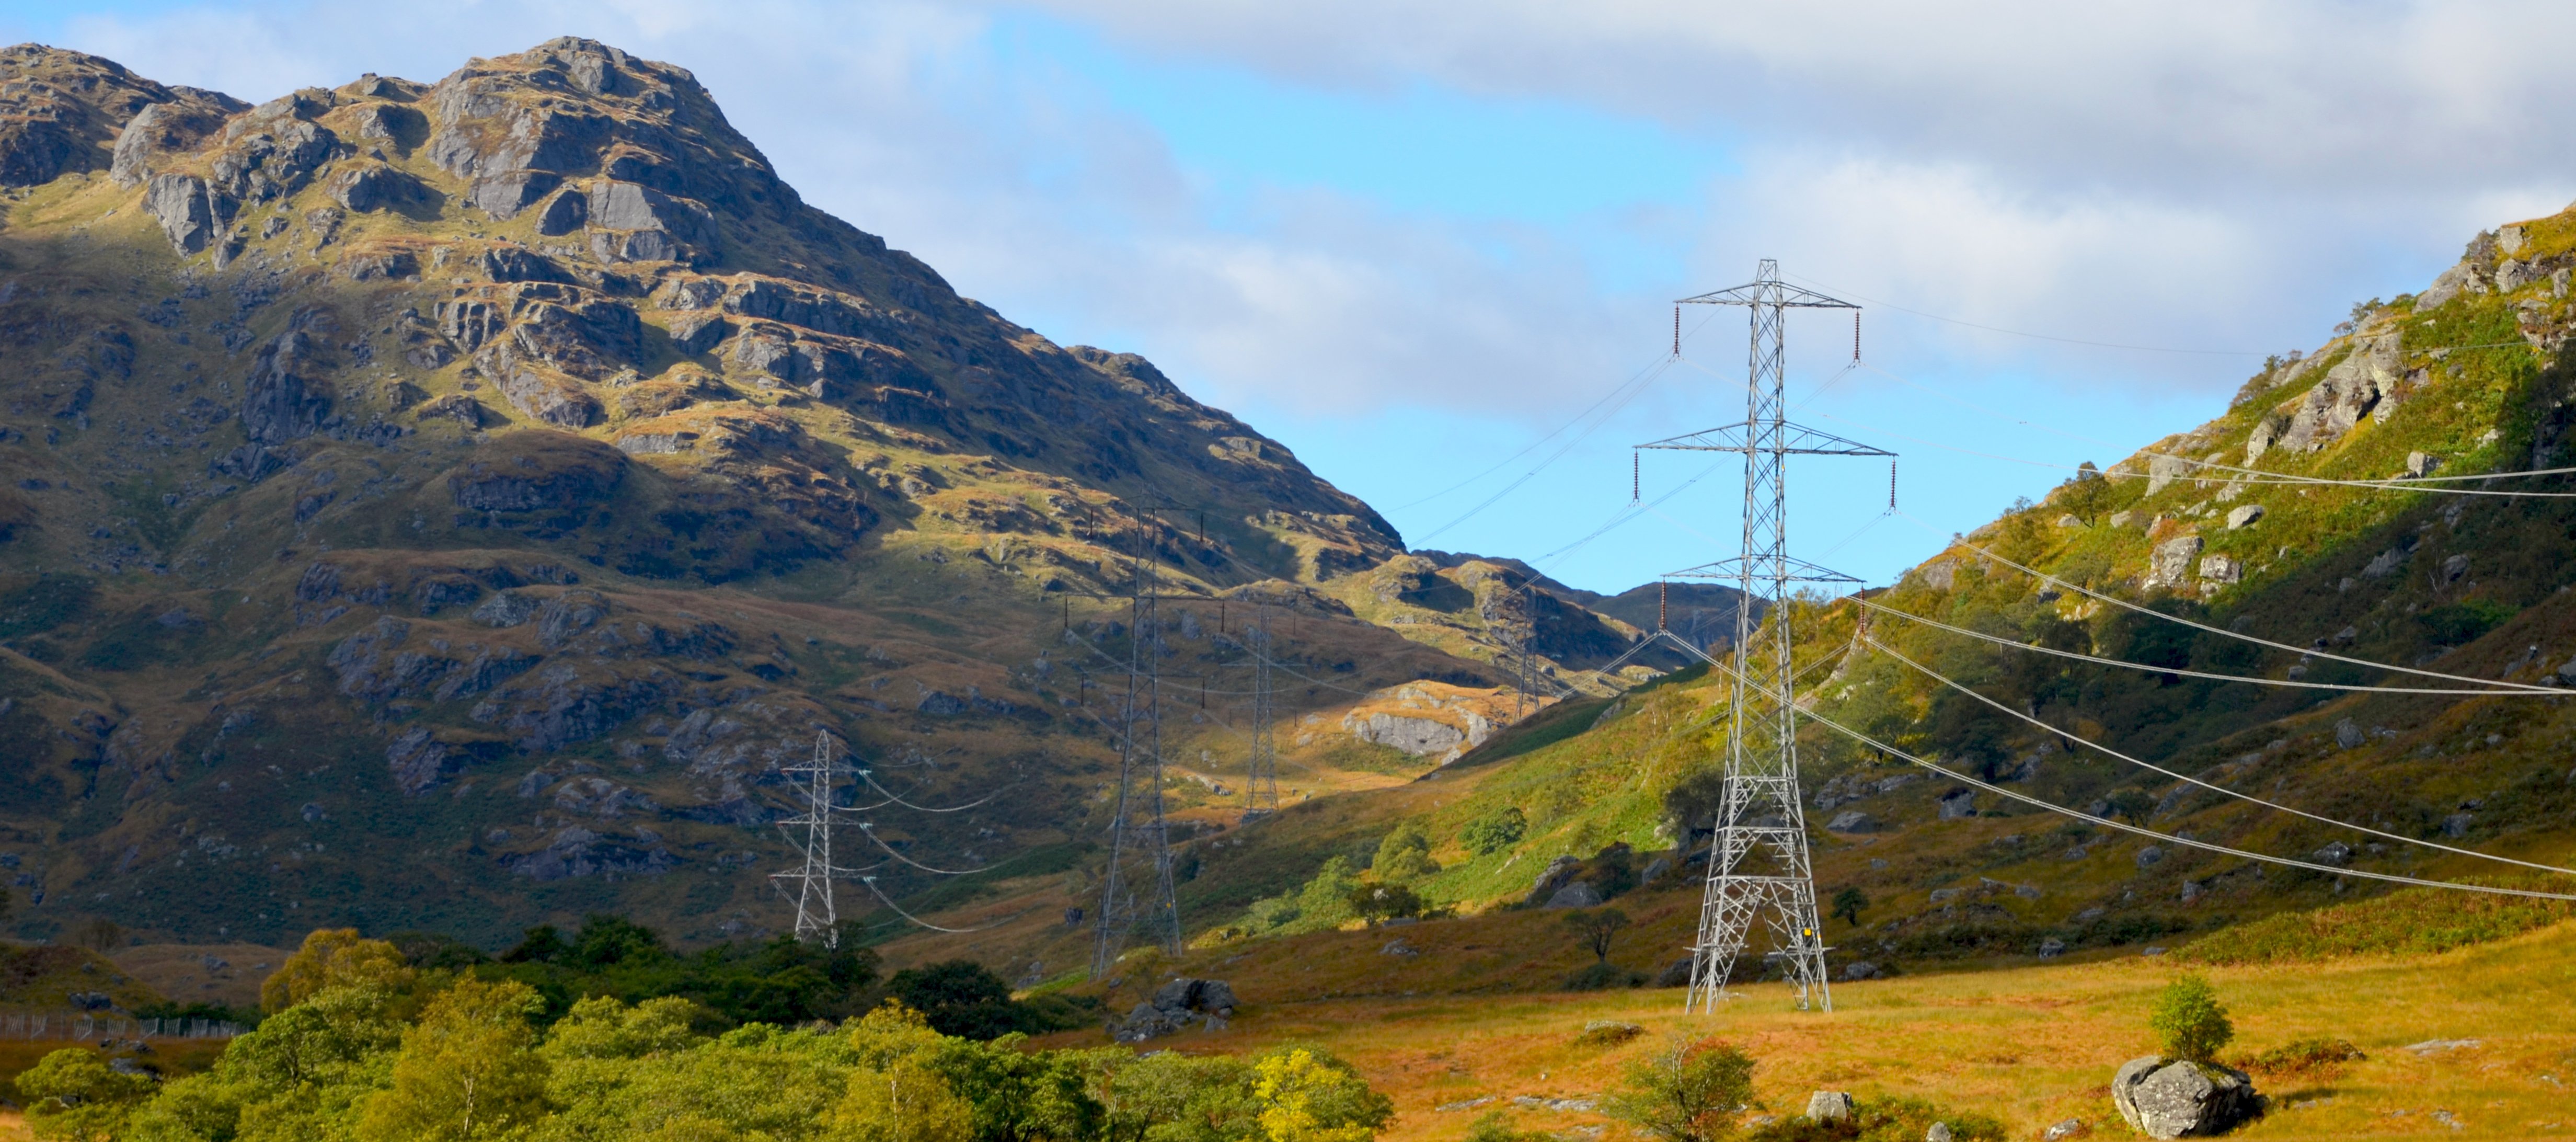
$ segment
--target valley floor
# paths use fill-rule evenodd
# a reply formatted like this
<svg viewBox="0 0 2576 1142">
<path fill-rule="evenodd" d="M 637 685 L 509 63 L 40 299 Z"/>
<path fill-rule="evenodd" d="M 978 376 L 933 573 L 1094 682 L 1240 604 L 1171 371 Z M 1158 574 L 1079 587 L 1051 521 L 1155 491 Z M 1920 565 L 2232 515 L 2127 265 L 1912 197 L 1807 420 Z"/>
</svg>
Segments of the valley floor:
<svg viewBox="0 0 2576 1142">
<path fill-rule="evenodd" d="M 2070 1118 L 2085 1119 L 2096 1136 L 2130 1137 L 2111 1105 L 2106 1082 L 2120 1062 L 2152 1050 L 2146 1017 L 2152 995 L 2176 970 L 2158 959 L 2129 958 L 1837 984 L 1831 1015 L 1794 1012 L 1785 985 L 1755 985 L 1714 1017 L 1682 1016 L 1678 988 L 1589 993 L 1417 994 L 1261 1002 L 1258 981 L 1242 987 L 1247 1008 L 1229 1029 L 1161 1040 L 1186 1051 L 1246 1052 L 1283 1042 L 1318 1043 L 1354 1062 L 1399 1108 L 1389 1141 L 1461 1138 L 1478 1115 L 1505 1108 L 1517 1129 L 1618 1139 L 1626 1130 L 1594 1112 L 1513 1106 L 1517 1097 L 1588 1101 L 1616 1084 L 1623 1068 L 1676 1036 L 1729 1040 L 1760 1060 L 1755 1080 L 1766 1114 L 1798 1113 L 1814 1089 L 1914 1096 L 2003 1118 L 2018 1139 Z M 2368 1054 L 2336 1074 L 2257 1081 L 2273 1101 L 2269 1117 L 2231 1135 L 2250 1139 L 2576 1137 L 2576 924 L 2563 923 L 2528 935 L 2433 957 L 2207 970 L 2236 1022 L 2235 1051 L 2256 1052 L 2308 1037 L 2346 1038 Z M 1372 954 L 1394 933 L 1323 933 L 1304 954 L 1321 959 Z M 1588 1021 L 1639 1023 L 1646 1033 L 1623 1045 L 1599 1049 L 1574 1045 Z M 1494 1100 L 1470 1109 L 1438 1109 L 1486 1097 Z M 1097 1034 L 1055 1036 L 1069 1044 Z"/>
</svg>

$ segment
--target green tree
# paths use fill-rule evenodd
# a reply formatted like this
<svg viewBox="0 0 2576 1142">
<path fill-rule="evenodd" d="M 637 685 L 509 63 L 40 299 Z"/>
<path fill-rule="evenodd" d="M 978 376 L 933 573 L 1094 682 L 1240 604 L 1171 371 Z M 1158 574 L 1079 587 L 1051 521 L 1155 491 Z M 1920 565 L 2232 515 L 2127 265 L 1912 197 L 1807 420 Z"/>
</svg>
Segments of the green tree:
<svg viewBox="0 0 2576 1142">
<path fill-rule="evenodd" d="M 262 1009 L 269 1012 L 283 1011 L 331 986 L 376 985 L 398 990 L 408 987 L 416 976 L 401 951 L 387 941 L 363 939 L 355 928 L 317 930 L 309 933 L 299 950 L 287 957 L 261 985 Z"/>
<path fill-rule="evenodd" d="M 469 1142 L 520 1137 L 547 1113 L 548 1062 L 534 1050 L 530 1016 L 542 1010 L 542 1001 L 533 989 L 514 981 L 491 983 L 468 977 L 431 1002 L 418 1023 L 404 1034 L 402 1049 L 391 1070 L 392 1086 L 368 1100 L 357 1130 L 360 1142 Z"/>
<path fill-rule="evenodd" d="M 2114 816 L 2127 820 L 2132 824 L 2142 824 L 2154 811 L 2157 802 L 2153 796 L 2138 788 L 2128 787 L 2114 791 L 2106 800 L 2108 811 Z"/>
<path fill-rule="evenodd" d="M 2233 1039 L 2233 1026 L 2209 981 L 2196 974 L 2184 974 L 2174 979 L 2159 993 L 2149 1020 L 2151 1029 L 2159 1036 L 2165 1056 L 2207 1064 Z"/>
<path fill-rule="evenodd" d="M 637 1059 L 656 1054 L 685 1050 L 706 1040 L 694 1027 L 710 1013 L 692 1000 L 675 996 L 657 997 L 631 1006 L 615 998 L 602 996 L 581 999 L 550 1030 L 539 1052 L 552 1062 L 568 1059 Z"/>
<path fill-rule="evenodd" d="M 831 1115 L 831 1138 L 851 1142 L 970 1142 L 974 1137 L 974 1110 L 952 1090 L 948 1082 L 917 1058 L 899 1059 L 883 1070 L 857 1069 L 849 1075 L 847 1093 Z"/>
<path fill-rule="evenodd" d="M 1604 1099 L 1603 1111 L 1664 1142 L 1708 1142 L 1734 1130 L 1734 1112 L 1751 1102 L 1754 1060 L 1728 1044 L 1713 1044 L 1691 1047 L 1676 1039 L 1668 1049 L 1630 1065 L 1623 1088 Z"/>
<path fill-rule="evenodd" d="M 51 1052 L 14 1081 L 32 1135 L 42 1141 L 89 1142 L 119 1137 L 133 1107 L 151 1093 L 153 1084 L 148 1077 L 117 1072 L 94 1049 L 68 1048 Z"/>
<path fill-rule="evenodd" d="M 1871 902 L 1865 893 L 1857 887 L 1846 887 L 1839 890 L 1831 900 L 1830 915 L 1843 918 L 1849 923 L 1858 926 L 1860 919 L 1860 914 L 1870 907 Z"/>
<path fill-rule="evenodd" d="M 1190 1056 L 1165 1050 L 1141 1057 L 1121 1048 L 1085 1053 L 1093 1074 L 1091 1091 L 1104 1108 L 1103 1142 L 1252 1142 L 1262 1138 L 1253 1066 L 1241 1059 L 1222 1055 Z"/>
<path fill-rule="evenodd" d="M 1093 1138 L 1099 1134 L 1103 1116 L 1101 1104 L 1091 1096 L 1084 1068 L 1077 1057 L 1059 1053 L 1026 1051 L 1020 1046 L 1023 1036 L 1014 1033 L 988 1043 L 948 1038 L 927 1063 L 972 1109 L 976 1142 L 1034 1142 Z"/>
<path fill-rule="evenodd" d="M 930 1027 L 943 1034 L 982 1040 L 1033 1029 L 1027 1011 L 1012 1001 L 1010 985 L 983 964 L 967 959 L 956 959 L 895 972 L 887 984 L 890 998 L 921 1014 Z"/>
<path fill-rule="evenodd" d="M 1379 879 L 1394 882 L 1407 882 L 1438 872 L 1440 866 L 1430 858 L 1430 840 L 1418 826 L 1408 822 L 1400 825 L 1381 840 L 1372 862 L 1372 869 Z"/>
<path fill-rule="evenodd" d="M 1619 908 L 1600 908 L 1602 909 L 1572 911 L 1565 914 L 1562 921 L 1567 926 L 1576 930 L 1586 946 L 1596 957 L 1596 963 L 1605 963 L 1616 934 L 1631 924 L 1631 918 Z"/>
<path fill-rule="evenodd" d="M 1508 806 L 1472 821 L 1462 831 L 1462 844 L 1480 855 L 1489 855 L 1517 844 L 1526 834 L 1527 818 L 1518 806 Z"/>
<path fill-rule="evenodd" d="M 1293 1048 L 1264 1055 L 1254 1063 L 1258 1121 L 1269 1142 L 1367 1142 L 1394 1117 L 1391 1099 L 1373 1090 L 1345 1063 L 1328 1054 L 1306 1048 Z"/>
<path fill-rule="evenodd" d="M 1355 885 L 1348 899 L 1349 910 L 1372 927 L 1391 918 L 1420 916 L 1425 909 L 1425 904 L 1418 895 L 1409 888 L 1399 884 L 1362 884 Z"/>
</svg>

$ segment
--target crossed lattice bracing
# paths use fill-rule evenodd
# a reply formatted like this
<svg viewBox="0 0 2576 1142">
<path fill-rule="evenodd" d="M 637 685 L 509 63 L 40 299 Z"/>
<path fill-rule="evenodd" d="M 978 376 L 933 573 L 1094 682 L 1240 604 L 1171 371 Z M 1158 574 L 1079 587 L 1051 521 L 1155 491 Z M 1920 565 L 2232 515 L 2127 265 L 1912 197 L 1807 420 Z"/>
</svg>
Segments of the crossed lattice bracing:
<svg viewBox="0 0 2576 1142">
<path fill-rule="evenodd" d="M 1094 933 L 1093 978 L 1104 978 L 1132 942 L 1149 943 L 1176 957 L 1182 949 L 1173 864 L 1165 815 L 1160 708 L 1162 637 L 1159 619 L 1154 534 L 1161 522 L 1140 510 L 1135 519 L 1136 546 L 1131 581 L 1127 686 L 1117 725 L 1120 756 L 1108 858 Z"/>
</svg>

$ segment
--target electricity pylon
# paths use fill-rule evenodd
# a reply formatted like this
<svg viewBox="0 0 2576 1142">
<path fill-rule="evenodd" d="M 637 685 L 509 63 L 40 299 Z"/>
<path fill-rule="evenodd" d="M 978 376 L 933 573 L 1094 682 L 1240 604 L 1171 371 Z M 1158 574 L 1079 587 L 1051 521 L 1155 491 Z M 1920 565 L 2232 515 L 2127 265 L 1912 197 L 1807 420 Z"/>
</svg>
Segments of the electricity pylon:
<svg viewBox="0 0 2576 1142">
<path fill-rule="evenodd" d="M 1182 952 L 1172 857 L 1164 813 L 1159 702 L 1161 643 L 1157 605 L 1155 539 L 1161 521 L 1139 508 L 1135 517 L 1136 543 L 1131 574 L 1128 681 L 1119 724 L 1119 773 L 1108 863 L 1104 874 L 1091 974 L 1095 980 L 1107 976 L 1132 940 L 1141 937 L 1176 957 Z M 1146 896 L 1140 904 L 1136 894 L 1140 887 Z"/>
<path fill-rule="evenodd" d="M 1270 635 L 1267 629 L 1267 605 L 1256 604 L 1255 622 L 1246 635 L 1246 644 L 1254 657 L 1253 712 L 1252 742 L 1245 789 L 1247 816 L 1276 812 L 1279 807 L 1276 752 L 1273 725 L 1275 717 Z"/>
<path fill-rule="evenodd" d="M 1741 452 L 1745 458 L 1741 556 L 1675 573 L 1675 576 L 1734 580 L 1740 590 L 1733 652 L 1730 724 L 1720 810 L 1711 849 L 1686 1011 L 1713 1011 L 1757 923 L 1771 929 L 1774 959 L 1795 990 L 1798 1009 L 1831 1008 L 1825 953 L 1803 820 L 1795 743 L 1790 595 L 1792 583 L 1855 583 L 1859 580 L 1789 556 L 1785 459 L 1790 455 L 1888 456 L 1893 454 L 1785 421 L 1784 318 L 1794 308 L 1859 309 L 1853 304 L 1780 282 L 1775 260 L 1763 259 L 1751 284 L 1681 299 L 1677 304 L 1739 305 L 1750 310 L 1745 422 L 1639 446 L 1643 448 Z M 1753 599 L 1768 600 L 1768 638 L 1757 646 Z"/>
<path fill-rule="evenodd" d="M 814 753 L 809 763 L 782 768 L 805 797 L 801 813 L 778 821 L 787 830 L 804 829 L 802 866 L 796 870 L 771 875 L 774 884 L 797 905 L 792 935 L 799 941 L 817 940 L 828 948 L 837 946 L 838 928 L 833 882 L 832 833 L 834 810 L 832 802 L 836 773 L 834 740 L 828 732 L 818 731 Z"/>
</svg>

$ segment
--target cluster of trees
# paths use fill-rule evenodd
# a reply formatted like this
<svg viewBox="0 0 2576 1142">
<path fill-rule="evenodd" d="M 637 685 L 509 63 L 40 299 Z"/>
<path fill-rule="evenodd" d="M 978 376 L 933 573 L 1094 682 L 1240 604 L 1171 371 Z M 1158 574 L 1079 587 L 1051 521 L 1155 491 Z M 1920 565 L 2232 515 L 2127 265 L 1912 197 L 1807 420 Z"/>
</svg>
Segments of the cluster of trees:
<svg viewBox="0 0 2576 1142">
<path fill-rule="evenodd" d="M 1015 1031 L 986 1041 L 942 1033 L 925 1015 L 891 999 L 855 1018 L 790 1027 L 754 1019 L 722 1030 L 725 1018 L 691 996 L 583 995 L 550 1020 L 550 998 L 509 965 L 557 962 L 534 955 L 499 966 L 418 967 L 395 944 L 324 931 L 284 964 L 263 999 L 276 1008 L 258 1028 L 234 1040 L 212 1070 L 164 1082 L 118 1071 L 90 1047 L 55 1051 L 17 1082 L 38 1138 L 178 1142 L 578 1140 L 960 1142 L 1365 1142 L 1392 1118 L 1392 1105 L 1341 1062 L 1319 1051 L 1286 1048 L 1251 1058 L 1138 1055 L 1128 1049 L 1030 1050 Z M 581 962 L 583 939 L 548 954 Z"/>
</svg>

